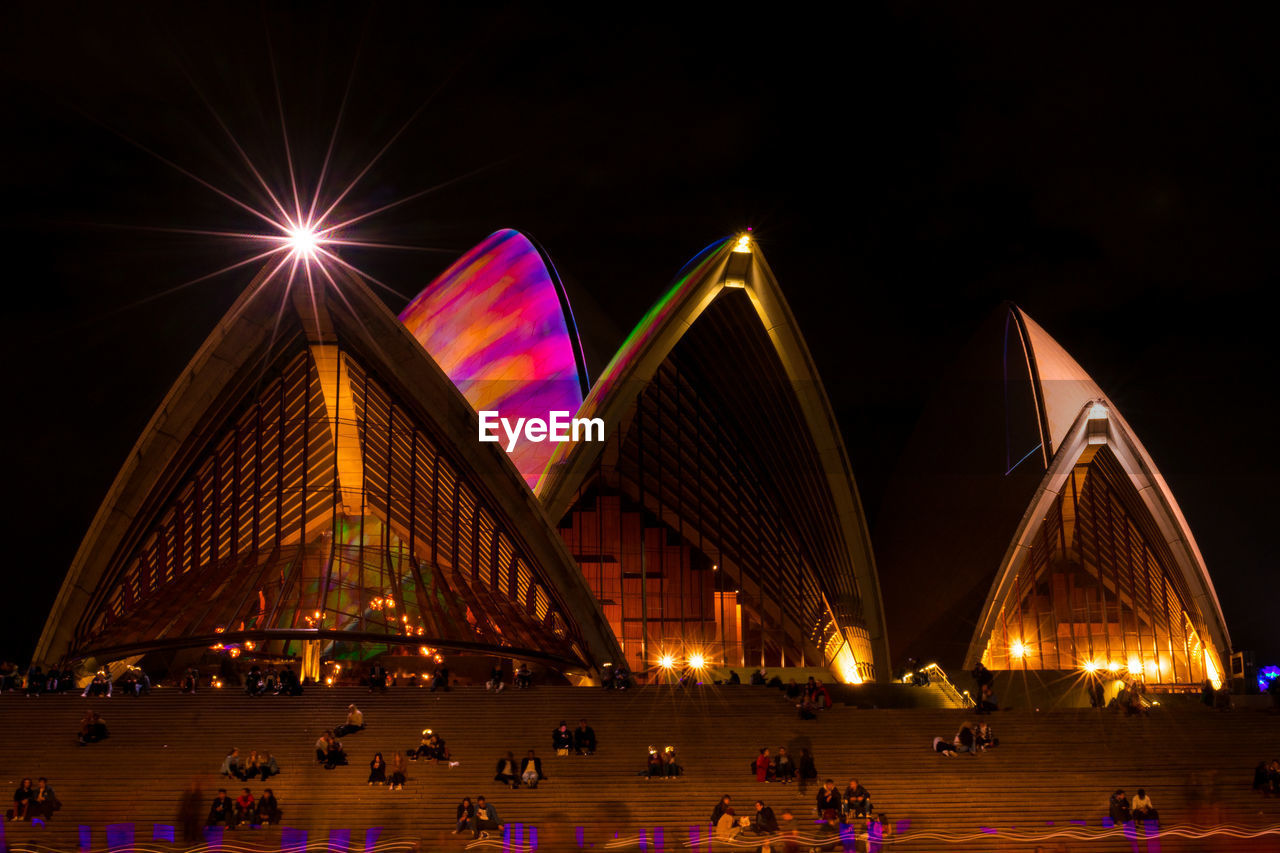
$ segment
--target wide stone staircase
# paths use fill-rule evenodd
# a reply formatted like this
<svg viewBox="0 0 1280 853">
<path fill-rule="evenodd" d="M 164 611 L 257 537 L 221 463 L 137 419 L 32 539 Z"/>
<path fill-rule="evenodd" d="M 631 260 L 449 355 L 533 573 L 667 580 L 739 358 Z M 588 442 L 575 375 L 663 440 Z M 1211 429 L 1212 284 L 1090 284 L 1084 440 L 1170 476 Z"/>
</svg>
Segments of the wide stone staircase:
<svg viewBox="0 0 1280 853">
<path fill-rule="evenodd" d="M 1219 712 L 1191 704 L 1155 708 L 1149 717 L 1126 718 L 1109 712 L 1013 710 L 989 716 L 1001 746 L 978 757 L 942 758 L 930 751 L 934 736 L 951 737 L 971 712 L 942 708 L 870 710 L 840 703 L 805 722 L 775 689 L 746 686 L 647 687 L 623 692 L 549 686 L 494 695 L 472 686 L 441 693 L 406 687 L 375 694 L 356 688 L 309 689 L 302 697 L 248 697 L 237 691 L 205 689 L 193 696 L 162 688 L 147 697 L 0 696 L 0 781 L 12 791 L 23 776 L 47 776 L 64 806 L 46 826 L 6 823 L 3 840 L 12 850 L 107 848 L 109 824 L 120 849 L 120 824 L 131 824 L 138 847 L 167 848 L 154 838 L 176 824 L 182 793 L 196 780 L 203 784 L 205 811 L 218 786 L 236 795 L 241 784 L 216 775 L 227 749 L 272 751 L 284 771 L 269 782 L 283 809 L 283 827 L 307 831 L 307 844 L 321 848 L 334 830 L 350 830 L 350 851 L 363 850 L 369 828 L 380 828 L 381 839 L 414 839 L 422 850 L 463 849 L 471 839 L 450 834 L 456 804 L 464 795 L 489 797 L 508 826 L 511 847 L 556 851 L 610 845 L 676 850 L 707 835 L 709 812 L 722 794 L 731 794 L 739 815 L 749 814 L 757 797 L 812 830 L 816 790 L 756 782 L 748 767 L 762 746 L 812 750 L 821 779 L 833 778 L 841 789 L 854 776 L 869 790 L 891 836 L 858 834 L 857 849 L 896 851 L 1280 851 L 1280 799 L 1265 799 L 1250 789 L 1256 762 L 1280 756 L 1280 717 L 1256 708 Z M 458 767 L 409 762 L 409 784 L 400 792 L 366 785 L 371 755 L 413 748 L 427 727 L 446 737 Z M 1104 826 L 1108 794 L 1118 787 L 1132 793 L 1143 786 L 1161 813 L 1160 829 Z M 352 701 L 364 711 L 368 729 L 344 739 L 352 764 L 326 772 L 313 758 L 318 733 L 341 723 Z M 509 790 L 492 781 L 496 760 L 509 749 L 521 756 L 532 747 L 541 756 L 548 779 L 535 790 Z M 550 732 L 563 718 L 572 726 L 586 717 L 601 744 L 593 757 L 555 757 Z M 675 781 L 649 781 L 640 775 L 650 747 L 675 746 L 686 774 Z M 109 740 L 81 748 L 76 741 L 78 723 L 86 708 L 98 710 L 110 728 Z M 281 848 L 282 827 L 228 832 L 220 844 Z M 264 783 L 248 783 L 256 797 Z"/>
</svg>

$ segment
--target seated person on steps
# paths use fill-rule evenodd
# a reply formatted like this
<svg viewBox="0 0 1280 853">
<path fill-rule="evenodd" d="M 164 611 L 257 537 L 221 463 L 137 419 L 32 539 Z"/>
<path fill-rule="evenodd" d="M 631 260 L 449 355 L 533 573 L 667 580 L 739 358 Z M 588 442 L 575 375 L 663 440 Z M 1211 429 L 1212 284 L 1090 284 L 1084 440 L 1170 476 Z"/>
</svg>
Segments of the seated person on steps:
<svg viewBox="0 0 1280 853">
<path fill-rule="evenodd" d="M 531 748 L 521 762 L 521 779 L 527 787 L 536 788 L 539 782 L 546 778 L 543 773 L 541 759 L 535 755 L 535 751 Z"/>
<path fill-rule="evenodd" d="M 340 738 L 361 731 L 365 728 L 363 713 L 352 703 L 348 708 L 348 713 L 343 724 L 334 730 L 334 736 Z"/>
</svg>

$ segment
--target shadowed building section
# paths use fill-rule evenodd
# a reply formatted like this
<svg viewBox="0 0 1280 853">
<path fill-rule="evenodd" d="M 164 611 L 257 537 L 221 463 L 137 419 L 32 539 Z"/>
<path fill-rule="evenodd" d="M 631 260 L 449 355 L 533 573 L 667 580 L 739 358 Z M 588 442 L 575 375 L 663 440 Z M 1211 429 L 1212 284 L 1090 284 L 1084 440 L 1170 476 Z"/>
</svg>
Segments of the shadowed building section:
<svg viewBox="0 0 1280 853">
<path fill-rule="evenodd" d="M 688 264 L 669 291 L 644 317 L 593 386 L 578 415 L 604 419 L 606 441 L 558 444 L 540 495 L 603 607 L 633 669 L 648 669 L 667 655 L 683 660 L 698 654 L 709 664 L 827 666 L 849 683 L 873 678 L 888 672 L 888 651 L 874 566 L 859 497 L 827 397 L 796 324 L 758 247 L 746 234 L 715 244 Z"/>
<path fill-rule="evenodd" d="M 587 672 L 619 655 L 615 642 L 577 568 L 512 464 L 497 447 L 476 442 L 477 420 L 466 400 L 390 312 L 355 278 L 343 276 L 312 288 L 299 276 L 292 287 L 263 271 L 242 295 L 172 388 L 122 468 L 75 558 L 37 647 L 37 659 L 104 662 L 158 650 L 205 647 L 344 659 L 421 646 L 540 660 L 565 672 Z"/>
<path fill-rule="evenodd" d="M 1016 306 L 1008 305 L 985 327 L 944 383 L 911 444 L 886 505 L 878 540 L 884 564 L 892 568 L 885 585 L 896 641 L 905 654 L 970 668 L 980 660 L 993 670 L 1104 672 L 1127 674 L 1155 687 L 1221 680 L 1230 641 L 1208 571 L 1181 510 L 1152 459 L 1112 401 L 1051 336 Z"/>
<path fill-rule="evenodd" d="M 567 297 L 549 260 L 528 237 L 512 229 L 498 230 L 461 257 L 414 298 L 399 316 L 401 321 L 461 391 L 476 411 L 496 411 L 503 418 L 548 418 L 550 412 L 559 411 L 572 415 L 579 408 L 588 385 L 585 365 Z M 554 447 L 550 443 L 520 440 L 510 455 L 531 489 L 536 486 Z"/>
</svg>

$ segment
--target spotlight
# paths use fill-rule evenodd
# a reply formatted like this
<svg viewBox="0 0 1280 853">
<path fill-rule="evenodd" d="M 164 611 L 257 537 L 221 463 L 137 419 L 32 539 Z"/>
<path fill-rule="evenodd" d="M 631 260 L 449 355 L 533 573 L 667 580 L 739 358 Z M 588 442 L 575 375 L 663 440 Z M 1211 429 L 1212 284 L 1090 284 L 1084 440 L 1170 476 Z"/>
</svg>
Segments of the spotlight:
<svg viewBox="0 0 1280 853">
<path fill-rule="evenodd" d="M 1011 657 L 1015 659 L 1021 659 L 1028 655 L 1030 650 L 1021 640 L 1014 640 L 1011 644 L 1009 649 Z"/>
<path fill-rule="evenodd" d="M 670 654 L 664 654 L 658 659 L 659 666 L 665 669 L 671 669 L 674 667 L 675 661 L 674 657 Z"/>
<path fill-rule="evenodd" d="M 705 660 L 703 655 L 699 653 L 694 653 L 689 658 L 689 667 L 696 670 L 702 670 L 705 666 Z"/>
<path fill-rule="evenodd" d="M 1091 660 L 1084 662 L 1083 667 L 1084 671 L 1091 674 L 1095 673 L 1099 668 L 1097 663 Z"/>
<path fill-rule="evenodd" d="M 293 254 L 298 257 L 305 259 L 313 257 L 320 242 L 320 237 L 314 229 L 308 226 L 301 226 L 290 229 L 286 242 Z"/>
<path fill-rule="evenodd" d="M 1107 667 L 1110 672 L 1117 672 L 1121 667 L 1117 662 L 1111 661 Z"/>
</svg>

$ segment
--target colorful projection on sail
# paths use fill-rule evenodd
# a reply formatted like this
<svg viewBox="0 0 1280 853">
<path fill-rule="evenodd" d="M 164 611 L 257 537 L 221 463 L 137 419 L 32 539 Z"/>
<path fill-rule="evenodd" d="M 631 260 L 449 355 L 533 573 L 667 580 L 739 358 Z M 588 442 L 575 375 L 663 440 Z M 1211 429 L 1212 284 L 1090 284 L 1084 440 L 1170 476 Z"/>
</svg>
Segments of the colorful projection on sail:
<svg viewBox="0 0 1280 853">
<path fill-rule="evenodd" d="M 516 230 L 506 229 L 495 232 L 460 258 L 415 297 L 398 317 L 454 383 L 476 411 L 497 411 L 503 418 L 549 418 L 552 411 L 578 412 L 586 385 L 585 365 L 566 295 L 548 262 L 530 240 Z M 549 442 L 535 443 L 521 440 L 509 456 L 531 488 L 535 487 L 556 445 Z"/>
</svg>

